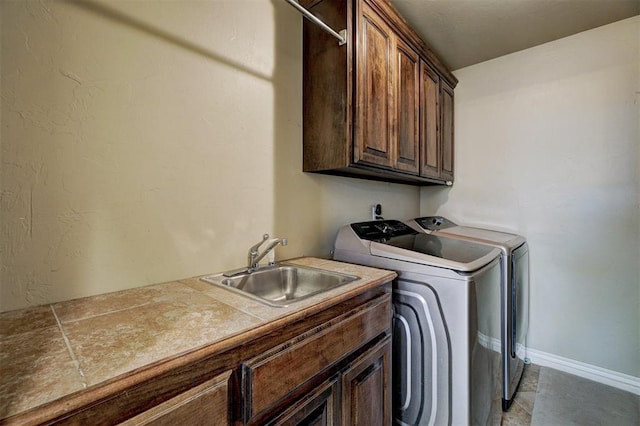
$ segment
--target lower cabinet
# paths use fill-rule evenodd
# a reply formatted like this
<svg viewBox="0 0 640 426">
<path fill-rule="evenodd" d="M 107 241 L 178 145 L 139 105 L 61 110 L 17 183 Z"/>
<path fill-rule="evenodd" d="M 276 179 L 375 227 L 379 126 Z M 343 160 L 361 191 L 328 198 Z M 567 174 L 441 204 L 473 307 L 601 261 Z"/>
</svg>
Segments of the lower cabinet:
<svg viewBox="0 0 640 426">
<path fill-rule="evenodd" d="M 391 413 L 389 385 L 390 381 L 390 371 L 391 341 L 389 336 L 374 347 L 365 352 L 356 360 L 348 365 L 338 374 L 307 395 L 283 413 L 267 423 L 271 425 L 305 425 L 386 426 L 391 424 Z"/>
<path fill-rule="evenodd" d="M 391 308 L 389 295 L 385 295 L 357 309 L 329 321 L 273 348 L 243 363 L 242 368 L 243 424 L 337 424 L 370 426 L 390 424 L 390 356 L 391 352 L 390 333 L 390 322 Z M 340 394 L 341 398 L 335 399 L 336 394 Z"/>
</svg>

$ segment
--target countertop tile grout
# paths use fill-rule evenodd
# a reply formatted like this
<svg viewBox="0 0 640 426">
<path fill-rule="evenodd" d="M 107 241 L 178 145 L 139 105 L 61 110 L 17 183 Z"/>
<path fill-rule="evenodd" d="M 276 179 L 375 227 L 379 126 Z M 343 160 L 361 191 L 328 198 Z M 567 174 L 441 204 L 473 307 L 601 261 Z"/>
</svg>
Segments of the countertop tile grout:
<svg viewBox="0 0 640 426">
<path fill-rule="evenodd" d="M 96 318 L 103 316 L 138 308 L 159 302 L 149 301 L 148 302 L 137 304 L 122 308 L 101 312 L 96 314 L 88 315 L 83 317 L 75 318 L 67 320 L 60 320 L 56 314 L 56 319 L 59 324 L 70 324 L 89 319 Z M 52 310 L 54 309 L 54 305 L 51 305 Z"/>
<path fill-rule="evenodd" d="M 248 315 L 261 321 L 267 321 L 270 319 L 268 318 L 262 317 L 253 313 L 249 312 L 246 310 L 240 307 L 236 306 L 232 303 L 227 302 L 223 300 L 218 300 L 208 295 L 204 294 L 204 296 L 212 299 L 219 303 L 223 304 L 235 310 L 243 313 L 244 314 Z"/>
<path fill-rule="evenodd" d="M 64 328 L 55 310 L 53 305 L 50 305 L 51 311 L 56 321 L 59 330 L 63 338 L 66 347 L 68 352 L 71 357 L 79 375 L 82 382 L 83 387 L 87 389 L 88 384 L 79 362 L 72 348 L 69 340 L 64 330 Z"/>
</svg>

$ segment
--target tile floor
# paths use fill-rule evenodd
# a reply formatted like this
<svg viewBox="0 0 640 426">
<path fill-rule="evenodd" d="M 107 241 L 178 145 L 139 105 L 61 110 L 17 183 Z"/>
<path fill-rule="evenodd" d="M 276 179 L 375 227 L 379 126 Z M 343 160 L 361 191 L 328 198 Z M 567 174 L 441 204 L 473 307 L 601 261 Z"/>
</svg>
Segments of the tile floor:
<svg viewBox="0 0 640 426">
<path fill-rule="evenodd" d="M 517 395 L 509 411 L 502 416 L 502 426 L 563 426 L 567 425 L 586 426 L 640 426 L 640 396 L 582 378 L 552 369 L 531 364 L 527 366 Z"/>
</svg>

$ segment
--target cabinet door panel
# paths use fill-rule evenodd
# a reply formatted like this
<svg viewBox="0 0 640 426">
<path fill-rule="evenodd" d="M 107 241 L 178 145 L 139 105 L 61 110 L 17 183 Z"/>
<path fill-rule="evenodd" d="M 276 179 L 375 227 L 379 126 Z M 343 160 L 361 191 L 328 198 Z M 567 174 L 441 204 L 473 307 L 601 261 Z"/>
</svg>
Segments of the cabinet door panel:
<svg viewBox="0 0 640 426">
<path fill-rule="evenodd" d="M 344 372 L 342 380 L 342 400 L 343 424 L 355 426 L 385 426 L 391 424 L 391 396 L 389 391 L 391 372 L 390 362 L 391 358 L 391 339 L 388 337 L 363 355 L 351 365 L 349 369 Z"/>
<path fill-rule="evenodd" d="M 397 148 L 394 167 L 397 169 L 417 174 L 419 169 L 419 62 L 418 54 L 402 40 L 398 39 L 396 54 L 397 77 L 396 81 L 397 87 L 397 115 L 395 119 L 397 129 L 395 136 Z"/>
<path fill-rule="evenodd" d="M 422 152 L 421 161 L 421 175 L 427 177 L 440 178 L 441 168 L 441 155 L 439 135 L 440 117 L 439 106 L 440 108 L 439 79 L 438 75 L 425 63 L 422 61 L 420 74 L 421 92 L 421 128 L 420 143 Z"/>
<path fill-rule="evenodd" d="M 393 52 L 394 48 L 393 30 L 364 2 L 360 23 L 361 29 L 359 43 L 357 47 L 358 53 L 357 115 L 356 128 L 356 147 L 354 151 L 354 162 L 363 162 L 392 167 L 393 163 L 392 124 L 393 89 L 392 85 L 394 70 Z"/>
<path fill-rule="evenodd" d="M 441 175 L 442 179 L 453 182 L 454 174 L 454 96 L 453 89 L 443 83 L 441 86 L 442 118 L 441 116 L 442 129 L 441 133 L 442 143 L 442 160 Z"/>
<path fill-rule="evenodd" d="M 330 426 L 339 424 L 338 410 L 339 402 L 338 379 L 334 378 L 318 388 L 316 391 L 289 409 L 277 418 L 267 424 L 275 426 L 295 426 L 299 425 L 312 426 Z"/>
</svg>

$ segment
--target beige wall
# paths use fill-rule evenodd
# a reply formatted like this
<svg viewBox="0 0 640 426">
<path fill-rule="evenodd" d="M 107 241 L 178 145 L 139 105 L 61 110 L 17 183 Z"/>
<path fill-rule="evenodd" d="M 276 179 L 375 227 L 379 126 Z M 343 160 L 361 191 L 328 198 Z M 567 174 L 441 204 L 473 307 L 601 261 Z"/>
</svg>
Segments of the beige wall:
<svg viewBox="0 0 640 426">
<path fill-rule="evenodd" d="M 640 17 L 636 17 L 460 70 L 455 73 L 461 82 L 456 89 L 456 184 L 450 189 L 423 189 L 421 195 L 421 214 L 439 213 L 457 222 L 510 230 L 524 235 L 529 239 L 531 268 L 531 305 L 529 345 L 534 349 L 640 378 L 640 127 Z"/>
<path fill-rule="evenodd" d="M 247 248 L 265 233 L 289 238 L 289 246 L 278 250 L 279 259 L 304 255 L 328 256 L 338 226 L 369 218 L 371 205 L 380 201 L 389 217 L 411 217 L 419 212 L 419 188 L 302 173 L 301 16 L 284 2 L 262 0 L 72 2 L 68 1 L 1 1 L 2 72 L 0 254 L 0 311 L 177 279 L 244 266 Z"/>
<path fill-rule="evenodd" d="M 308 255 L 327 256 L 339 225 L 368 218 L 371 203 L 382 202 L 385 217 L 405 218 L 437 212 L 462 222 L 512 230 L 527 236 L 531 244 L 532 286 L 530 343 L 532 348 L 640 377 L 639 325 L 640 239 L 638 120 L 639 90 L 638 17 L 457 71 L 460 84 L 456 90 L 456 183 L 452 189 L 428 189 L 301 173 L 301 17 L 286 4 L 277 0 L 68 2 L 0 1 L 1 74 L 0 159 L 0 311 L 241 267 L 248 247 L 265 232 L 289 238 L 289 246 L 277 250 L 280 258 Z"/>
</svg>

